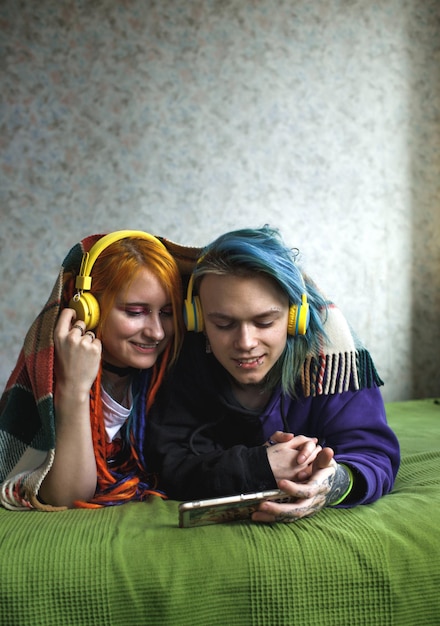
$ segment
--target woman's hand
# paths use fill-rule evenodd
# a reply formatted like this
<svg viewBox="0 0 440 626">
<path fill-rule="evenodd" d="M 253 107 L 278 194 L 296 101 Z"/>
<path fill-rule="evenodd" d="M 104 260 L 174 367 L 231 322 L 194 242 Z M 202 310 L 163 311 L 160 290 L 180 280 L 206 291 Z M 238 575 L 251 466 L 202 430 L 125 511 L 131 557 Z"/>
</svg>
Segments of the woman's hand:
<svg viewBox="0 0 440 626">
<path fill-rule="evenodd" d="M 263 502 L 252 516 L 253 521 L 264 522 L 292 522 L 305 517 L 313 516 L 323 508 L 335 500 L 334 493 L 344 493 L 348 486 L 349 482 L 346 474 L 333 458 L 334 454 L 333 449 L 325 447 L 318 452 L 312 464 L 310 476 L 306 482 L 296 482 L 284 479 L 278 481 L 278 487 L 287 494 L 291 496 L 294 501 L 290 503 L 278 503 L 270 501 Z"/>
<path fill-rule="evenodd" d="M 81 321 L 75 321 L 75 310 L 67 308 L 62 311 L 55 328 L 54 334 L 55 356 L 55 377 L 58 386 L 68 385 L 70 392 L 83 393 L 88 394 L 98 373 L 101 358 L 102 346 L 101 341 L 95 337 L 94 333 L 90 331 L 85 332 L 85 323 Z"/>
</svg>

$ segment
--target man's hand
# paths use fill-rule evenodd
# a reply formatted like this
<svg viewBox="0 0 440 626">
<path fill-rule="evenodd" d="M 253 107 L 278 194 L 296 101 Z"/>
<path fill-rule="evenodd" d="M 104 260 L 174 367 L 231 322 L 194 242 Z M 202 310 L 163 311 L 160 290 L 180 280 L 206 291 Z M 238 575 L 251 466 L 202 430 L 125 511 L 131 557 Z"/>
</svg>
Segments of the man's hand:
<svg viewBox="0 0 440 626">
<path fill-rule="evenodd" d="M 340 496 L 346 492 L 350 484 L 350 478 L 346 468 L 336 463 L 333 457 L 335 452 L 330 448 L 324 448 L 319 451 L 310 467 L 310 473 L 306 482 L 301 482 L 282 479 L 278 481 L 278 487 L 287 494 L 291 496 L 294 501 L 290 503 L 278 503 L 270 501 L 263 502 L 252 516 L 253 521 L 262 522 L 292 522 L 305 517 L 313 516 L 323 508 L 337 501 Z"/>
</svg>

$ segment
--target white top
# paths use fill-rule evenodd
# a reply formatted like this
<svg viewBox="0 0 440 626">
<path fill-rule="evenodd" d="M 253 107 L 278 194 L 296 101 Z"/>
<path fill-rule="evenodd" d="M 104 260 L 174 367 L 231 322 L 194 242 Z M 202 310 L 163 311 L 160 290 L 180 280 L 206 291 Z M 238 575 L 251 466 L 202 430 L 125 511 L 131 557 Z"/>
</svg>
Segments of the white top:
<svg viewBox="0 0 440 626">
<path fill-rule="evenodd" d="M 101 389 L 104 421 L 108 443 L 110 442 L 118 436 L 121 428 L 130 415 L 132 408 L 133 400 L 131 386 L 130 387 L 128 393 L 130 408 L 127 408 L 117 403 L 106 391 L 102 386 Z"/>
</svg>

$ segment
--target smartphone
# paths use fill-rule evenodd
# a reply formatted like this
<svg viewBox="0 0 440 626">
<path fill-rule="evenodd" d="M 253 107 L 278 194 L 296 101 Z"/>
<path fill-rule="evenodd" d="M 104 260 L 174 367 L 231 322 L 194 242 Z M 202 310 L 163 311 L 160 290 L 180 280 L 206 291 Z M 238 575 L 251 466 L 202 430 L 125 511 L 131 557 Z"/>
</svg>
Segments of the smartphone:
<svg viewBox="0 0 440 626">
<path fill-rule="evenodd" d="M 270 500 L 278 502 L 288 502 L 292 501 L 292 497 L 279 489 L 266 491 L 194 501 L 184 502 L 179 505 L 179 527 L 184 528 L 244 520 L 249 519 L 251 515 L 258 507 L 259 503 L 265 500 Z"/>
</svg>

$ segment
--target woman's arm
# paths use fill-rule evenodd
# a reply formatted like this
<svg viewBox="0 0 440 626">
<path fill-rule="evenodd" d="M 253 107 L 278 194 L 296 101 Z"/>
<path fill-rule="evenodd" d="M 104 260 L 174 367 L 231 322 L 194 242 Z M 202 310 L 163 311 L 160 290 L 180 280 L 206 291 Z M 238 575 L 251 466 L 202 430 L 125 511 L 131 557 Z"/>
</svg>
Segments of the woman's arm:
<svg viewBox="0 0 440 626">
<path fill-rule="evenodd" d="M 75 500 L 87 500 L 93 497 L 96 488 L 97 474 L 90 422 L 90 390 L 98 372 L 102 349 L 101 342 L 91 334 L 83 334 L 80 329 L 84 330 L 84 322 L 74 322 L 75 314 L 71 309 L 63 309 L 54 332 L 55 352 L 55 385 L 54 400 L 56 424 L 56 445 L 54 462 L 39 491 L 39 498 L 45 503 L 57 506 L 72 506 Z"/>
</svg>

